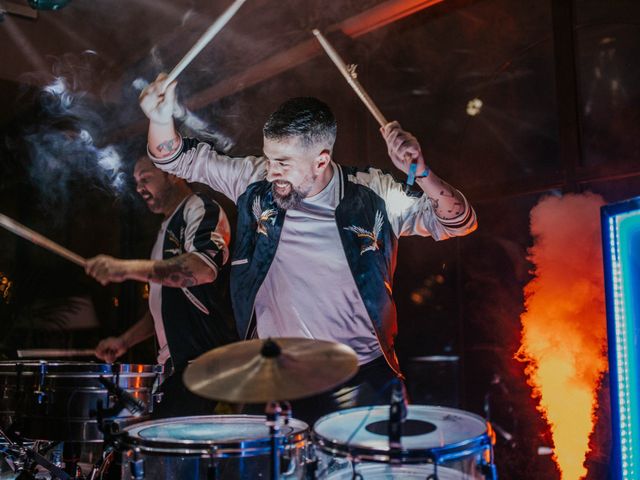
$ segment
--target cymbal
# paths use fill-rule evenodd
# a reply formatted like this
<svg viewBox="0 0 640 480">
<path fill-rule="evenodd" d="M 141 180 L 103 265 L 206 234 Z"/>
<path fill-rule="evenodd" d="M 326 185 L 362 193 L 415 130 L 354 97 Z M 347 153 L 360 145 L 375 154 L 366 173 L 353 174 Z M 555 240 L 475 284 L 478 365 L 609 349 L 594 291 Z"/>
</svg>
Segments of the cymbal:
<svg viewBox="0 0 640 480">
<path fill-rule="evenodd" d="M 357 356 L 351 348 L 339 343 L 301 338 L 276 338 L 267 340 L 257 339 L 233 343 L 210 351 L 197 358 L 188 366 L 183 375 L 184 384 L 194 393 L 206 398 L 230 402 L 255 403 L 263 403 L 273 401 L 294 400 L 327 391 L 351 378 L 358 370 Z"/>
</svg>

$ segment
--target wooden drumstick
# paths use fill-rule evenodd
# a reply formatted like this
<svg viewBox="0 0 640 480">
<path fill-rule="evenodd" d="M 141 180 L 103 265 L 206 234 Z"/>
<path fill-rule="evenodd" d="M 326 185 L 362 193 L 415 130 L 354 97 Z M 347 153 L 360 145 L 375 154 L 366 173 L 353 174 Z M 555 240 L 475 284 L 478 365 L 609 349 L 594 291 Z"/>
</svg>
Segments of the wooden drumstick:
<svg viewBox="0 0 640 480">
<path fill-rule="evenodd" d="M 313 33 L 319 41 L 325 52 L 333 62 L 352 88 L 374 117 L 382 128 L 389 123 L 359 82 L 354 74 L 345 63 L 338 53 L 318 29 L 313 29 Z M 411 160 L 407 181 L 407 185 L 413 185 L 416 173 L 417 163 L 407 153 L 404 160 Z"/>
<path fill-rule="evenodd" d="M 38 233 L 28 228 L 5 215 L 0 213 L 0 225 L 13 233 L 60 256 L 84 268 L 86 265 L 86 259 L 67 249 Z"/>
<path fill-rule="evenodd" d="M 215 21 L 196 42 L 193 46 L 168 75 L 164 82 L 164 89 L 178 77 L 178 76 L 202 50 L 222 29 L 235 14 L 246 0 L 235 0 Z"/>
<path fill-rule="evenodd" d="M 92 356 L 96 353 L 94 349 L 28 349 L 24 350 L 17 350 L 17 356 L 20 358 L 49 358 L 72 357 L 81 357 Z"/>
<path fill-rule="evenodd" d="M 313 33 L 317 38 L 320 43 L 327 54 L 362 101 L 377 121 L 382 128 L 389 123 L 359 82 L 351 72 L 343 60 L 337 52 L 318 29 L 314 29 Z"/>
</svg>

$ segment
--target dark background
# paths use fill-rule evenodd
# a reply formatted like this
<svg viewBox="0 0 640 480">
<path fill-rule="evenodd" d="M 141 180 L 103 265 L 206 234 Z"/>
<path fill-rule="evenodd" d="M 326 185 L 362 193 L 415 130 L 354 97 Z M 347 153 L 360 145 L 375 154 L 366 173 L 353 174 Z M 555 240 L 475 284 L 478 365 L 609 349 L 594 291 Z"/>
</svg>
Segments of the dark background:
<svg viewBox="0 0 640 480">
<path fill-rule="evenodd" d="M 232 154 L 255 154 L 261 152 L 261 127 L 266 117 L 282 100 L 299 95 L 314 95 L 330 103 L 340 123 L 335 155 L 337 162 L 392 169 L 375 122 L 309 33 L 312 28 L 321 28 L 347 61 L 358 63 L 359 79 L 387 118 L 396 119 L 419 138 L 431 168 L 465 193 L 478 212 L 480 228 L 469 237 L 438 243 L 423 238 L 402 238 L 394 291 L 400 318 L 398 352 L 417 402 L 441 399 L 481 414 L 485 395 L 492 395 L 494 421 L 515 436 L 510 442 L 499 436 L 495 454 L 502 479 L 558 479 L 551 457 L 537 455 L 538 446 L 551 446 L 549 428 L 537 412 L 520 363 L 512 359 L 519 346 L 522 289 L 530 278 L 526 250 L 531 244 L 528 213 L 543 195 L 592 190 L 612 203 L 639 194 L 640 4 L 634 1 L 559 0 L 395 1 L 248 0 L 236 17 L 179 78 L 179 97 L 213 129 L 233 142 Z M 160 219 L 149 215 L 129 184 L 115 190 L 112 177 L 96 166 L 96 155 L 69 148 L 81 128 L 89 131 L 97 147 L 113 146 L 125 161 L 123 171 L 128 177 L 131 162 L 143 152 L 145 124 L 132 83 L 135 78 L 153 79 L 158 72 L 170 70 L 229 2 L 133 0 L 128 2 L 74 0 L 63 10 L 39 12 L 36 19 L 6 13 L 0 25 L 0 129 L 0 211 L 86 257 L 104 253 L 126 258 L 147 257 Z M 11 359 L 18 347 L 92 347 L 103 335 L 120 333 L 135 321 L 145 303 L 143 286 L 129 282 L 104 288 L 85 277 L 81 269 L 4 231 L 0 231 L 0 272 L 11 284 L 0 304 L 1 347 Z M 606 479 L 608 458 L 607 393 L 602 389 L 600 418 L 589 459 L 589 479 Z M 95 310 L 94 321 L 71 330 L 64 315 L 78 308 L 72 298 L 89 298 Z M 133 349 L 123 361 L 152 363 L 154 358 L 152 341 Z M 59 76 L 67 80 L 69 100 L 41 92 Z M 477 97 L 484 103 L 478 116 L 467 114 L 467 103 Z M 459 358 L 439 364 L 413 358 L 436 355 Z M 221 200 L 233 219 L 233 206 Z M 423 386 L 421 378 L 440 379 Z"/>
</svg>

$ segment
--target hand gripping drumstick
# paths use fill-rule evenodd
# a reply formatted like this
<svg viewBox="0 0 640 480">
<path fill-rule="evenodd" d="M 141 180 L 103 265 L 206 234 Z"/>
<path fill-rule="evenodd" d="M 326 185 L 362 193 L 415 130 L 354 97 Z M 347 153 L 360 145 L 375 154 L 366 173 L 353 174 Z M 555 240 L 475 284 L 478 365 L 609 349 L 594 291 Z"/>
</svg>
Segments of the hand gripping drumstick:
<svg viewBox="0 0 640 480">
<path fill-rule="evenodd" d="M 235 0 L 215 21 L 196 42 L 193 46 L 168 75 L 164 82 L 164 89 L 178 77 L 178 76 L 202 50 L 224 27 L 235 14 L 246 0 Z"/>
<path fill-rule="evenodd" d="M 35 244 L 47 249 L 84 268 L 86 265 L 86 259 L 67 249 L 38 233 L 13 220 L 5 215 L 0 213 L 0 225 L 15 234 L 30 241 Z"/>
<path fill-rule="evenodd" d="M 336 66 L 352 88 L 374 117 L 382 128 L 389 123 L 359 82 L 353 73 L 349 69 L 338 53 L 318 29 L 312 31 L 327 54 Z M 407 185 L 413 185 L 415 178 L 417 166 L 416 162 L 412 161 L 408 172 Z"/>
</svg>

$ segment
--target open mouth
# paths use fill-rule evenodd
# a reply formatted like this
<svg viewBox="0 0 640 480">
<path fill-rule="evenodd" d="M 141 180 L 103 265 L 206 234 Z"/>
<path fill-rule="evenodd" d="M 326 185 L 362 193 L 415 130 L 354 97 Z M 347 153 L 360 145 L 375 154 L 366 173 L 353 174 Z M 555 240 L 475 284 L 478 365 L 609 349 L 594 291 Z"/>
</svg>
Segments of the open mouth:
<svg viewBox="0 0 640 480">
<path fill-rule="evenodd" d="M 284 193 L 288 191 L 291 187 L 291 183 L 284 181 L 275 181 L 277 182 L 273 182 L 273 184 L 278 193 Z"/>
</svg>

